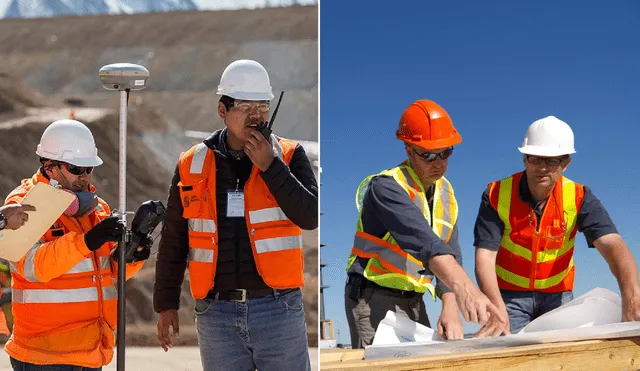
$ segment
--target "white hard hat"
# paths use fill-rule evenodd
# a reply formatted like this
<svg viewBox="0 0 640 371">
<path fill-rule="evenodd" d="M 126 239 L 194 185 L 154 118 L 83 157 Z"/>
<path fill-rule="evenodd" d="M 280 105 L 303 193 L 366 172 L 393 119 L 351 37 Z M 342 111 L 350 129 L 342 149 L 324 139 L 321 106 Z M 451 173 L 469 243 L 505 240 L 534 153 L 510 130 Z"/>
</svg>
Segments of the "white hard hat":
<svg viewBox="0 0 640 371">
<path fill-rule="evenodd" d="M 83 167 L 100 166 L 103 162 L 97 154 L 97 150 L 93 136 L 90 130 L 82 123 L 75 120 L 65 119 L 56 121 L 49 125 L 45 130 L 37 147 L 36 154 L 43 158 L 64 162 Z"/>
<path fill-rule="evenodd" d="M 540 156 L 552 157 L 571 154 L 576 152 L 574 148 L 574 135 L 572 130 L 568 124 L 559 119 L 554 116 L 548 116 L 532 123 L 527 130 L 521 147 L 519 147 L 519 151 L 524 154 Z"/>
<path fill-rule="evenodd" d="M 266 69 L 259 63 L 255 61 L 243 59 L 234 61 L 223 71 L 217 91 L 217 95 L 225 95 L 235 99 L 250 100 L 258 101 L 259 100 L 270 100 L 274 97 Z"/>
</svg>

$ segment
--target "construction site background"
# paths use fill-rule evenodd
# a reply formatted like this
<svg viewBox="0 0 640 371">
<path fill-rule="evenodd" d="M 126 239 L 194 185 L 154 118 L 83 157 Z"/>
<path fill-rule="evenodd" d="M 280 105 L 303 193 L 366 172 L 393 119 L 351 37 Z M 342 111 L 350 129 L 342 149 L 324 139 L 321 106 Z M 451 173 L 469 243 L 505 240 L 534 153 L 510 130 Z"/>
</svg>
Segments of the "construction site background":
<svg viewBox="0 0 640 371">
<path fill-rule="evenodd" d="M 126 15 L 117 15 L 0 20 L 0 194 L 3 198 L 24 178 L 30 177 L 39 165 L 35 150 L 44 129 L 54 120 L 73 117 L 85 123 L 93 133 L 104 164 L 94 171 L 93 182 L 99 195 L 115 209 L 117 205 L 118 179 L 118 94 L 102 89 L 97 73 L 100 67 L 109 63 L 126 62 L 141 64 L 150 70 L 147 90 L 132 93 L 129 105 L 127 175 L 127 208 L 133 212 L 141 202 L 151 199 L 166 202 L 168 187 L 180 153 L 199 141 L 184 135 L 189 130 L 211 132 L 224 126 L 216 112 L 218 96 L 214 94 L 222 71 L 233 60 L 245 58 L 258 60 L 269 72 L 274 93 L 286 90 L 274 129 L 275 134 L 303 142 L 318 175 L 318 6 L 296 6 L 255 10 L 203 11 Z M 153 255 L 140 273 L 129 281 L 127 288 L 127 341 L 129 345 L 156 346 L 156 314 L 152 307 L 155 260 Z M 317 230 L 304 232 L 305 272 L 304 301 L 310 347 L 317 347 L 318 265 Z M 181 299 L 179 345 L 196 345 L 193 308 L 194 302 L 189 293 L 187 274 Z M 0 265 L 3 275 L 0 281 L 6 292 L 9 284 L 7 265 Z M 12 326 L 10 302 L 1 306 Z M 160 226 L 153 235 L 159 235 Z"/>
</svg>

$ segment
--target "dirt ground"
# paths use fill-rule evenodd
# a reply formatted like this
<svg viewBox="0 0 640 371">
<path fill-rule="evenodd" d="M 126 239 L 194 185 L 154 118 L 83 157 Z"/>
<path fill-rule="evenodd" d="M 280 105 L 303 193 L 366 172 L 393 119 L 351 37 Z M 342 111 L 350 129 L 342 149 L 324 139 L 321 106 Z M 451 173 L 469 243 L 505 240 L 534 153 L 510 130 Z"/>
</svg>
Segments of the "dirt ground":
<svg viewBox="0 0 640 371">
<path fill-rule="evenodd" d="M 201 371 L 202 369 L 198 347 L 176 347 L 165 353 L 160 347 L 127 347 L 126 354 L 125 366 L 127 370 L 138 370 L 151 369 L 155 371 Z M 0 371 L 12 371 L 9 358 L 2 348 L 0 351 Z M 318 348 L 309 348 L 310 357 L 312 370 L 319 370 L 318 365 L 319 356 L 318 352 Z M 102 370 L 116 370 L 115 355 L 114 361 Z M 152 368 L 148 367 L 153 364 Z"/>
</svg>

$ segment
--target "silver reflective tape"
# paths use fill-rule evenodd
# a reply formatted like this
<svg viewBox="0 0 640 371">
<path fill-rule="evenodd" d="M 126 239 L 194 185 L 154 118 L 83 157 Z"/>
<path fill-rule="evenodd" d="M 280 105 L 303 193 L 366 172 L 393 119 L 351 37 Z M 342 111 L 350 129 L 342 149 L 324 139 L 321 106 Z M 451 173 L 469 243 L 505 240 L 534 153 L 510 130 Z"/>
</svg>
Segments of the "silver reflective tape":
<svg viewBox="0 0 640 371">
<path fill-rule="evenodd" d="M 197 232 L 214 233 L 216 232 L 216 225 L 214 220 L 210 219 L 189 218 L 188 221 L 189 230 Z"/>
<path fill-rule="evenodd" d="M 103 296 L 103 300 L 108 300 L 117 299 L 117 289 L 116 287 L 112 285 L 113 286 L 105 286 L 102 288 Z"/>
<path fill-rule="evenodd" d="M 354 242 L 354 246 L 355 248 L 370 254 L 378 254 L 379 259 L 396 268 L 413 276 L 416 280 L 420 280 L 421 275 L 419 272 L 424 270 L 422 264 L 418 265 L 412 260 L 407 257 L 403 256 L 392 250 L 386 247 L 356 235 Z"/>
<path fill-rule="evenodd" d="M 93 259 L 91 258 L 85 258 L 78 263 L 70 269 L 67 273 L 68 274 L 83 273 L 92 272 L 96 269 L 94 269 Z"/>
<path fill-rule="evenodd" d="M 35 257 L 36 253 L 43 243 L 39 240 L 28 252 L 25 257 L 24 262 L 24 275 L 23 277 L 29 281 L 34 282 L 40 282 L 35 273 Z"/>
<path fill-rule="evenodd" d="M 301 249 L 303 245 L 301 236 L 286 236 L 288 237 L 283 237 L 264 239 L 255 241 L 255 244 L 257 253 L 273 252 L 278 251 L 296 249 Z"/>
<path fill-rule="evenodd" d="M 98 300 L 98 295 L 97 288 L 91 287 L 92 288 L 72 289 L 46 289 L 26 290 L 12 289 L 12 302 L 21 304 L 40 303 L 70 303 L 96 301 Z"/>
<path fill-rule="evenodd" d="M 207 152 L 208 148 L 204 143 L 200 143 L 197 147 L 192 158 L 190 169 L 190 173 L 194 174 L 198 174 L 202 173 L 203 167 Z"/>
<path fill-rule="evenodd" d="M 110 256 L 101 256 L 100 259 L 101 265 L 101 269 L 103 270 L 110 269 L 111 267 L 111 260 Z"/>
<path fill-rule="evenodd" d="M 198 262 L 209 263 L 213 263 L 214 261 L 214 250 L 197 248 L 190 248 L 190 260 Z"/>
<path fill-rule="evenodd" d="M 276 221 L 288 220 L 287 216 L 286 216 L 280 207 L 272 207 L 274 208 L 269 208 L 252 211 L 249 212 L 250 223 L 254 224 L 267 222 Z"/>
</svg>

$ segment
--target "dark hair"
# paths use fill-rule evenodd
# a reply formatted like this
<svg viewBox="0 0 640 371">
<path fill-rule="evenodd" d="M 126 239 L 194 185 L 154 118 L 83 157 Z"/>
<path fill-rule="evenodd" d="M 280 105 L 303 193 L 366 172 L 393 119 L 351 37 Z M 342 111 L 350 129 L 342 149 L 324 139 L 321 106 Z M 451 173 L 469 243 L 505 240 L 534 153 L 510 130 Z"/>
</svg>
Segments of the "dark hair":
<svg viewBox="0 0 640 371">
<path fill-rule="evenodd" d="M 229 111 L 235 100 L 233 98 L 226 95 L 223 95 L 219 100 L 225 107 L 227 111 Z"/>
</svg>

